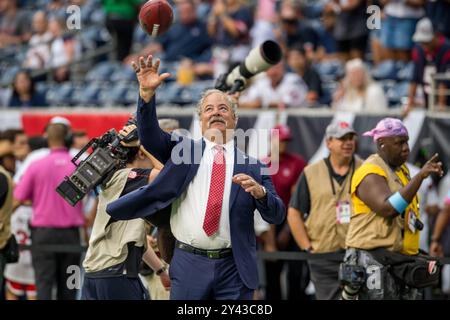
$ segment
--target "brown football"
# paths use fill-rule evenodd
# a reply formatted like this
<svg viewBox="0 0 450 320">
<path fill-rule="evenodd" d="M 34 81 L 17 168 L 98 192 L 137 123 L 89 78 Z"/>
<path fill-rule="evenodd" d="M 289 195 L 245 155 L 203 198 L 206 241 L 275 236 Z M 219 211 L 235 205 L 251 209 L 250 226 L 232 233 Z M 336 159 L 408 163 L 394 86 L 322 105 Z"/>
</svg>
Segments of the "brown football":
<svg viewBox="0 0 450 320">
<path fill-rule="evenodd" d="M 169 29 L 173 21 L 173 9 L 167 1 L 163 0 L 149 0 L 141 7 L 139 15 L 139 21 L 141 26 L 144 30 L 148 34 L 153 37 L 159 36 L 165 32 Z"/>
</svg>

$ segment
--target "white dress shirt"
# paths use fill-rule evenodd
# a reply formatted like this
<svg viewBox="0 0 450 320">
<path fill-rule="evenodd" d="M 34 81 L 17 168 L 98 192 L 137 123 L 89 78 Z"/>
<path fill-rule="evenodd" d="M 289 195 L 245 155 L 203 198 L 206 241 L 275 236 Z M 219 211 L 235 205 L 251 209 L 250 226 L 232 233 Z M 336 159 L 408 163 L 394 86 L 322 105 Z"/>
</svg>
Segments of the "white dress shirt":
<svg viewBox="0 0 450 320">
<path fill-rule="evenodd" d="M 216 144 L 204 138 L 206 145 L 197 173 L 188 186 L 185 192 L 172 205 L 172 210 L 170 222 L 173 235 L 178 240 L 182 242 L 201 249 L 213 249 L 230 248 L 231 244 L 229 214 L 230 196 L 234 164 L 234 140 L 232 139 L 224 145 L 224 153 L 226 165 L 226 170 L 223 200 L 218 232 L 208 237 L 203 229 L 203 223 L 205 216 L 209 193 L 214 158 L 215 152 L 214 147 Z"/>
</svg>

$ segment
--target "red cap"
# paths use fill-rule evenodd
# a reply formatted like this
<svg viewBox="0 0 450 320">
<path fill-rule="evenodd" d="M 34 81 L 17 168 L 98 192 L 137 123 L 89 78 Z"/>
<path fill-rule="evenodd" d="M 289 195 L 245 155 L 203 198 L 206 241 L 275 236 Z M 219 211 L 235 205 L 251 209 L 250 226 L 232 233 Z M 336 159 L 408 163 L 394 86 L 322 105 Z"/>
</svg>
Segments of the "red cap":
<svg viewBox="0 0 450 320">
<path fill-rule="evenodd" d="M 292 140 L 292 136 L 290 128 L 288 126 L 281 124 L 280 124 L 276 126 L 271 130 L 278 130 L 279 138 L 280 141 Z"/>
</svg>

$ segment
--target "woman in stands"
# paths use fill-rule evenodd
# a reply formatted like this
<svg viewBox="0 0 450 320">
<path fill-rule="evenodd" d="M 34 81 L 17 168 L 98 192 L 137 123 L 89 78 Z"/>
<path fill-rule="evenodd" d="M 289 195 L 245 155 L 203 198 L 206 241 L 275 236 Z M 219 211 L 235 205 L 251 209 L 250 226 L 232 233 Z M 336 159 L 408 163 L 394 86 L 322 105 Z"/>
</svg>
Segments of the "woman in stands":
<svg viewBox="0 0 450 320">
<path fill-rule="evenodd" d="M 46 100 L 44 96 L 35 90 L 35 83 L 28 72 L 24 71 L 19 71 L 16 75 L 14 79 L 12 91 L 12 95 L 7 106 L 12 107 L 42 107 L 47 106 Z"/>
<path fill-rule="evenodd" d="M 385 111 L 387 108 L 387 100 L 382 87 L 373 80 L 361 59 L 354 59 L 346 62 L 346 72 L 345 76 L 333 97 L 332 107 L 337 110 L 350 111 Z"/>
</svg>

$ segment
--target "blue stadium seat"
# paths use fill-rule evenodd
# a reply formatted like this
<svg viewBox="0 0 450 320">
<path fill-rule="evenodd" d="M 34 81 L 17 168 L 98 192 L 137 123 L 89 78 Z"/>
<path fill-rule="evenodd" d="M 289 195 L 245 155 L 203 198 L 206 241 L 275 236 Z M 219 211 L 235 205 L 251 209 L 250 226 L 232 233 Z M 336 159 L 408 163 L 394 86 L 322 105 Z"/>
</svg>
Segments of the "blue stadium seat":
<svg viewBox="0 0 450 320">
<path fill-rule="evenodd" d="M 414 70 L 414 64 L 413 62 L 409 62 L 401 67 L 398 71 L 397 76 L 398 79 L 404 81 L 409 81 L 412 79 Z"/>
<path fill-rule="evenodd" d="M 3 71 L 2 72 L 0 80 L 0 84 L 8 84 L 12 83 L 17 72 L 21 70 L 21 67 L 19 66 L 13 66 L 7 68 Z"/>
<path fill-rule="evenodd" d="M 98 64 L 91 70 L 87 73 L 86 78 L 86 80 L 91 81 L 109 81 L 112 74 L 121 67 L 121 63 L 117 62 L 112 62 L 106 61 Z"/>
<path fill-rule="evenodd" d="M 99 97 L 100 91 L 106 86 L 102 83 L 97 82 L 93 82 L 88 84 L 85 86 L 81 86 L 76 89 L 72 94 L 72 100 L 71 98 L 73 104 L 79 106 L 99 106 Z"/>
<path fill-rule="evenodd" d="M 46 98 L 47 102 L 52 106 L 66 106 L 71 105 L 71 95 L 75 88 L 73 84 L 69 82 L 58 85 L 51 88 L 47 91 Z"/>
<path fill-rule="evenodd" d="M 156 101 L 157 105 L 168 104 L 172 103 L 172 101 L 178 93 L 179 86 L 174 82 L 165 82 L 159 87 L 157 92 L 156 95 Z"/>
<path fill-rule="evenodd" d="M 372 75 L 374 79 L 381 80 L 389 79 L 396 80 L 397 78 L 397 66 L 394 60 L 387 60 L 380 63 L 372 69 Z"/>
<path fill-rule="evenodd" d="M 336 80 L 340 77 L 344 75 L 344 69 L 343 65 L 339 61 L 335 60 L 331 61 L 327 61 L 320 63 L 319 63 L 314 66 L 319 74 L 322 80 L 327 81 L 331 81 Z"/>
<path fill-rule="evenodd" d="M 125 97 L 128 89 L 127 85 L 123 83 L 118 83 L 114 85 L 114 83 L 110 83 L 106 88 L 102 88 L 99 93 L 98 97 L 100 105 L 103 106 L 126 105 L 126 101 Z"/>
<path fill-rule="evenodd" d="M 409 84 L 411 84 L 407 81 L 403 81 L 405 82 L 401 82 L 395 83 L 395 85 L 387 91 L 387 96 L 389 103 L 389 107 L 395 107 L 401 104 L 403 99 L 408 96 L 409 88 Z"/>
<path fill-rule="evenodd" d="M 127 65 L 122 65 L 114 71 L 110 78 L 111 81 L 137 81 L 136 74 L 132 67 Z"/>
</svg>

